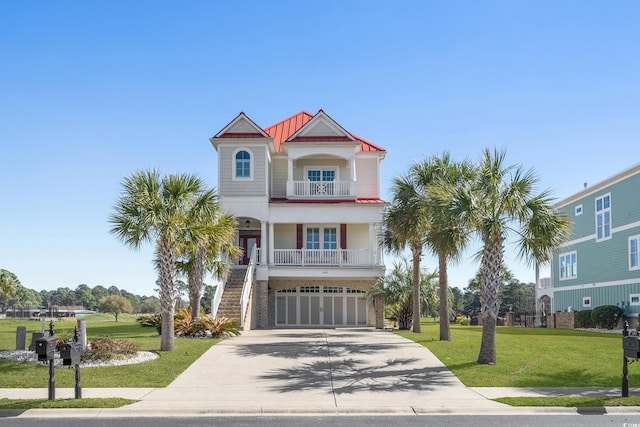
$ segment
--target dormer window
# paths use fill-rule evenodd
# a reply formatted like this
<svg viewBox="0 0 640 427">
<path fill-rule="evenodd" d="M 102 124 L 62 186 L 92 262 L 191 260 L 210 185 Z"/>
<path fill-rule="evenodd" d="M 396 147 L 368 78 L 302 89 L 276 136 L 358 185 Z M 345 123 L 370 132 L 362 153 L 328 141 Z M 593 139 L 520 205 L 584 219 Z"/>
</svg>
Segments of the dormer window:
<svg viewBox="0 0 640 427">
<path fill-rule="evenodd" d="M 234 152 L 233 174 L 234 180 L 251 180 L 252 178 L 253 165 L 251 152 L 245 148 L 240 148 Z"/>
</svg>

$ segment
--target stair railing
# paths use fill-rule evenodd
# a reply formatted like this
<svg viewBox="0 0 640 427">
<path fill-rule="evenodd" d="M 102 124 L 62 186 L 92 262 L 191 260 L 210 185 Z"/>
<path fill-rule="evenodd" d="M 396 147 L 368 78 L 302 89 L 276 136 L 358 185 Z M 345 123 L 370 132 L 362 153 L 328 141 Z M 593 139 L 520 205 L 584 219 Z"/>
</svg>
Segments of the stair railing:
<svg viewBox="0 0 640 427">
<path fill-rule="evenodd" d="M 254 244 L 251 250 L 250 254 L 250 258 L 247 270 L 245 275 L 241 297 L 241 313 L 240 322 L 242 327 L 244 327 L 246 313 L 250 297 L 251 291 L 255 276 L 255 272 L 257 249 L 257 245 Z"/>
<path fill-rule="evenodd" d="M 225 267 L 223 272 L 222 279 L 218 285 L 217 285 L 213 300 L 212 301 L 212 307 L 211 312 L 212 318 L 216 318 L 218 310 L 222 297 L 227 280 L 230 267 L 230 263 L 228 257 L 225 257 L 224 262 Z"/>
</svg>

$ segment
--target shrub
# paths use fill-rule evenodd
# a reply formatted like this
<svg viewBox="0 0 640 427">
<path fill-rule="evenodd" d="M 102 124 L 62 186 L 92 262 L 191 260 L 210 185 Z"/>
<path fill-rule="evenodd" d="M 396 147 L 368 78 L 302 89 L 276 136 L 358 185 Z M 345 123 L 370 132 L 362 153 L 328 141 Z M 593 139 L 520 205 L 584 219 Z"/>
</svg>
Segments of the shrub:
<svg viewBox="0 0 640 427">
<path fill-rule="evenodd" d="M 470 320 L 465 316 L 459 315 L 455 317 L 455 323 L 466 326 L 470 324 Z"/>
<path fill-rule="evenodd" d="M 581 328 L 593 328 L 596 326 L 593 320 L 592 314 L 592 310 L 584 310 L 577 313 L 577 319 L 579 324 Z"/>
<path fill-rule="evenodd" d="M 159 335 L 161 334 L 162 324 L 162 317 L 160 313 L 156 313 L 151 315 L 144 315 L 137 318 L 136 320 L 141 326 L 146 327 L 154 327 L 157 331 Z"/>
<path fill-rule="evenodd" d="M 591 317 L 593 322 L 600 327 L 611 330 L 617 326 L 619 321 L 623 315 L 623 311 L 620 307 L 613 305 L 606 305 L 597 307 L 592 310 Z"/>
<path fill-rule="evenodd" d="M 109 361 L 107 360 L 126 358 L 134 356 L 138 351 L 138 347 L 132 342 L 124 340 L 112 339 L 108 337 L 102 337 L 91 342 L 89 350 L 83 352 L 80 359 L 84 361 L 91 360 L 96 360 Z"/>
<path fill-rule="evenodd" d="M 206 329 L 210 331 L 213 338 L 220 338 L 225 337 L 236 336 L 240 335 L 240 323 L 236 321 L 223 317 L 213 319 L 210 315 L 206 315 L 208 316 L 203 316 L 198 319 L 206 325 Z"/>
</svg>

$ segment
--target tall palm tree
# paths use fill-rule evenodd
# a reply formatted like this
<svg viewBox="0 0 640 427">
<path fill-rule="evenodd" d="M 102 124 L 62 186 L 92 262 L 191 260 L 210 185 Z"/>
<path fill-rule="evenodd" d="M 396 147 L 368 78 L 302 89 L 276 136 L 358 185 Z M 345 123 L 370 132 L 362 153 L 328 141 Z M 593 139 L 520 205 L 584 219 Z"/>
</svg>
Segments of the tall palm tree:
<svg viewBox="0 0 640 427">
<path fill-rule="evenodd" d="M 399 177 L 394 178 L 392 184 L 393 199 L 391 206 L 383 213 L 383 225 L 382 240 L 383 246 L 395 254 L 400 254 L 408 245 L 412 255 L 413 287 L 412 310 L 413 316 L 412 331 L 420 334 L 420 265 L 423 252 L 424 238 L 428 224 L 425 216 L 420 212 L 422 208 L 418 202 L 418 189 L 412 175 L 406 174 Z"/>
<path fill-rule="evenodd" d="M 481 346 L 478 358 L 480 364 L 496 364 L 495 338 L 497 319 L 500 302 L 499 291 L 504 263 L 505 242 L 512 233 L 516 236 L 516 244 L 519 248 L 518 257 L 531 264 L 549 262 L 551 250 L 560 246 L 566 239 L 570 230 L 569 217 L 553 212 L 549 190 L 535 194 L 538 179 L 532 170 L 524 171 L 520 165 L 505 166 L 505 151 L 484 149 L 478 168 L 477 174 L 470 186 L 449 186 L 437 197 L 464 227 L 468 227 L 478 234 L 483 245 L 479 255 L 481 259 L 481 283 L 480 296 L 483 325 Z"/>
<path fill-rule="evenodd" d="M 420 211 L 427 217 L 422 220 L 429 225 L 425 229 L 425 245 L 438 259 L 440 310 L 439 308 L 440 326 L 440 340 L 450 340 L 448 271 L 447 266 L 448 260 L 457 261 L 463 249 L 467 244 L 469 239 L 469 233 L 462 225 L 452 217 L 449 210 L 440 206 L 432 197 L 432 190 L 443 185 L 459 187 L 467 185 L 473 177 L 473 166 L 468 161 L 454 162 L 451 158 L 450 154 L 445 152 L 444 155 L 431 157 L 413 165 L 410 172 L 419 187 L 418 196 L 421 207 Z"/>
<path fill-rule="evenodd" d="M 198 204 L 213 204 L 210 209 L 194 211 L 201 215 L 191 219 L 193 226 L 188 236 L 179 246 L 178 271 L 187 276 L 191 312 L 194 319 L 200 316 L 200 303 L 204 289 L 204 278 L 207 272 L 213 273 L 214 277 L 221 279 L 225 270 L 224 259 L 238 257 L 241 253 L 241 249 L 234 244 L 237 227 L 237 221 L 231 214 L 221 212 L 215 196 L 208 192 L 203 197 L 209 200 L 201 200 Z"/>
<path fill-rule="evenodd" d="M 190 218 L 197 215 L 196 210 L 203 208 L 196 203 L 207 191 L 204 181 L 196 175 L 188 174 L 170 175 L 163 177 L 155 170 L 136 172 L 124 179 L 122 192 L 109 219 L 112 226 L 110 231 L 127 246 L 138 249 L 145 241 L 155 245 L 156 263 L 159 275 L 159 286 L 162 318 L 161 351 L 173 350 L 174 340 L 174 318 L 176 298 L 175 290 L 177 249 L 179 242 L 184 240 L 191 225 Z"/>
</svg>

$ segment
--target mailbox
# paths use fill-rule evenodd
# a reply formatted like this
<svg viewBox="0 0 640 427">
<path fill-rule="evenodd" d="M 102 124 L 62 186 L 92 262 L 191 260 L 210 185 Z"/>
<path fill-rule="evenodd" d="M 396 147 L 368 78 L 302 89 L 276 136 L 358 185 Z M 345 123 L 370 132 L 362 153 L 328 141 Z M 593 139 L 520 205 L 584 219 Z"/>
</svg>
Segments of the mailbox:
<svg viewBox="0 0 640 427">
<path fill-rule="evenodd" d="M 57 344 L 57 338 L 54 336 L 49 336 L 47 337 L 42 337 L 36 341 L 36 352 L 38 356 L 38 361 L 48 361 L 53 360 Z"/>
<path fill-rule="evenodd" d="M 623 346 L 624 356 L 636 359 L 640 358 L 640 336 L 624 336 L 623 339 Z"/>
<path fill-rule="evenodd" d="M 60 345 L 60 356 L 63 360 L 63 366 L 74 366 L 80 364 L 81 350 L 81 343 L 72 342 L 70 343 L 65 343 Z"/>
</svg>

